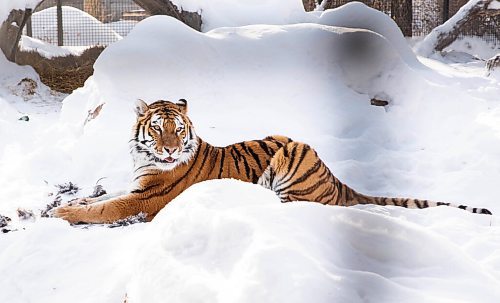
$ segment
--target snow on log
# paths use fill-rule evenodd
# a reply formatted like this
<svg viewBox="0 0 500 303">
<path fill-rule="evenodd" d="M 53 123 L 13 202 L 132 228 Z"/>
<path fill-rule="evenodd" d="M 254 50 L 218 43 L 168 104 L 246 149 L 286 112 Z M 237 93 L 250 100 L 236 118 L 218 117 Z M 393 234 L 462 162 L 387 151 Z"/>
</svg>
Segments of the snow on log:
<svg viewBox="0 0 500 303">
<path fill-rule="evenodd" d="M 166 15 L 171 16 L 179 20 L 197 31 L 201 31 L 202 20 L 200 14 L 196 12 L 185 11 L 182 7 L 179 7 L 170 1 L 168 0 L 134 0 L 135 4 L 136 3 L 147 11 L 152 15 Z"/>
<path fill-rule="evenodd" d="M 432 30 L 430 34 L 426 36 L 424 40 L 417 46 L 417 53 L 423 56 L 430 56 L 432 53 L 441 51 L 455 41 L 461 32 L 462 28 L 481 15 L 497 15 L 500 11 L 496 6 L 497 0 L 471 0 L 466 4 L 451 18 L 448 21 Z"/>
</svg>

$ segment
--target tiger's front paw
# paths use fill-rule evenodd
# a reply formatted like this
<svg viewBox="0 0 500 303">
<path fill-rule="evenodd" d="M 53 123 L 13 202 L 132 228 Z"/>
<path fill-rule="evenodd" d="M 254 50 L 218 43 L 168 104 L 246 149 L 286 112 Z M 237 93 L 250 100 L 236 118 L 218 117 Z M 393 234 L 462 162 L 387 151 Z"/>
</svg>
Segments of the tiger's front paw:
<svg viewBox="0 0 500 303">
<path fill-rule="evenodd" d="M 61 206 L 56 208 L 53 213 L 54 217 L 63 219 L 67 221 L 72 224 L 75 224 L 81 222 L 86 222 L 85 217 L 87 213 L 87 208 L 86 206 L 82 206 L 64 205 L 66 206 Z"/>
<path fill-rule="evenodd" d="M 68 201 L 68 205 L 70 206 L 87 205 L 94 203 L 96 199 L 94 198 L 78 198 Z"/>
</svg>

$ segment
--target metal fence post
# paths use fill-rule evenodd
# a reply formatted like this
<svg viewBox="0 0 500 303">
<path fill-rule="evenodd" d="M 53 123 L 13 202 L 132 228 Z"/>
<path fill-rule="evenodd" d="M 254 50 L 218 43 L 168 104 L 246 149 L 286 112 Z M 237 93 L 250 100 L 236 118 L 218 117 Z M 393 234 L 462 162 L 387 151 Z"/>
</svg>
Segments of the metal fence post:
<svg viewBox="0 0 500 303">
<path fill-rule="evenodd" d="M 63 46 L 63 27 L 62 20 L 63 16 L 62 15 L 62 0 L 57 0 L 57 34 L 58 46 Z"/>
<path fill-rule="evenodd" d="M 447 21 L 449 18 L 449 0 L 443 0 L 443 23 Z"/>
<path fill-rule="evenodd" d="M 29 14 L 30 17 L 29 18 L 27 21 L 26 26 L 26 30 L 27 36 L 31 37 L 33 36 L 32 31 L 32 22 L 31 17 L 32 13 L 32 9 L 26 9 L 26 13 Z"/>
</svg>

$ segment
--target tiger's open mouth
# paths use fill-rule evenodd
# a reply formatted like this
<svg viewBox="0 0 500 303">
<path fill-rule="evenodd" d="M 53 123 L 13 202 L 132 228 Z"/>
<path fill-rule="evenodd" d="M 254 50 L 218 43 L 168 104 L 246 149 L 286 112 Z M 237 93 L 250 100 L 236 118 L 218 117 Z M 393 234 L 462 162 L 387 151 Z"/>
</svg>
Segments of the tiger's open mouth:
<svg viewBox="0 0 500 303">
<path fill-rule="evenodd" d="M 163 161 L 167 163 L 173 163 L 178 159 L 175 159 L 169 156 L 170 157 L 165 158 Z"/>
</svg>

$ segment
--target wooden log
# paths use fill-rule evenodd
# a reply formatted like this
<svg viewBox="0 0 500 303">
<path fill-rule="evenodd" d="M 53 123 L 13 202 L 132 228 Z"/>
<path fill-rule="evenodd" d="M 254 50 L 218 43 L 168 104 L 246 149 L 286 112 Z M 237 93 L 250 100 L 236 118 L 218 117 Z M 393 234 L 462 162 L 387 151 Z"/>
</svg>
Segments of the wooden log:
<svg viewBox="0 0 500 303">
<path fill-rule="evenodd" d="M 31 10 L 14 10 L 10 12 L 8 17 L 2 24 L 0 27 L 0 48 L 6 57 L 10 61 L 15 62 L 16 56 L 18 49 L 18 44 L 22 34 L 22 31 L 29 18 L 31 17 Z"/>
<path fill-rule="evenodd" d="M 184 11 L 168 0 L 134 0 L 134 2 L 143 8 L 152 15 L 166 15 L 171 16 L 179 20 L 197 31 L 201 31 L 201 27 L 202 23 L 201 15 L 196 12 L 192 12 Z"/>
<path fill-rule="evenodd" d="M 451 26 L 449 30 L 443 31 L 438 34 L 434 48 L 435 51 L 441 51 L 455 41 L 458 37 L 461 31 L 461 29 L 471 22 L 481 14 L 486 14 L 488 5 L 493 1 L 491 0 L 480 0 L 468 10 L 462 18 L 456 21 L 452 19 L 445 23 L 446 24 L 449 22 L 455 22 Z"/>
</svg>

